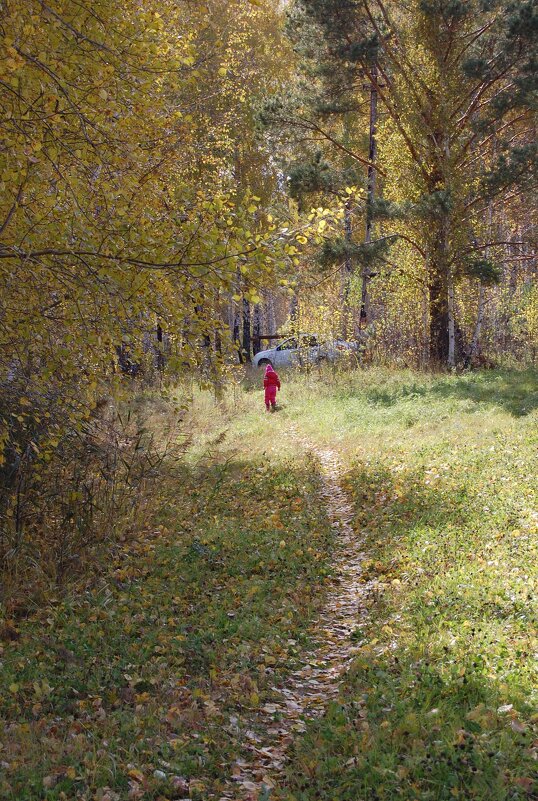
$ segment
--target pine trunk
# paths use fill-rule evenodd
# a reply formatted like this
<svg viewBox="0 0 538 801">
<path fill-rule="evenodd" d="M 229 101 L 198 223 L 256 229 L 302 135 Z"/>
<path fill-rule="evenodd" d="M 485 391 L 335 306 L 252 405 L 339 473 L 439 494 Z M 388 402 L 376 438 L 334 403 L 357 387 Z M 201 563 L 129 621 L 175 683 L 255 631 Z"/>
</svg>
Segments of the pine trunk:
<svg viewBox="0 0 538 801">
<path fill-rule="evenodd" d="M 448 361 L 449 349 L 449 338 L 448 334 L 449 328 L 448 289 L 446 272 L 444 276 L 437 262 L 430 266 L 429 293 L 430 331 L 429 347 L 430 351 L 430 361 L 437 365 L 446 365 Z"/>
<path fill-rule="evenodd" d="M 453 366 L 455 362 L 455 340 L 454 295 L 453 279 L 451 273 L 449 240 L 450 220 L 448 212 L 431 219 L 431 230 L 433 235 L 428 268 L 429 279 L 430 309 L 430 361 L 437 366 Z"/>
</svg>

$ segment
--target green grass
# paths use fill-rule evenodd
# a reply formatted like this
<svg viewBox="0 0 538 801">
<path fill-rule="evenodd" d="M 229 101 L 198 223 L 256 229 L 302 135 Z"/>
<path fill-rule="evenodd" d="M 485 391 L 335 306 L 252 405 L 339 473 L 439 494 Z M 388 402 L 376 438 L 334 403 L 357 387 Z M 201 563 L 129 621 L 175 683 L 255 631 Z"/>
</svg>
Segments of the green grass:
<svg viewBox="0 0 538 801">
<path fill-rule="evenodd" d="M 307 643 L 309 624 L 321 602 L 333 544 L 317 494 L 317 463 L 302 452 L 292 431 L 315 445 L 335 447 L 343 464 L 342 481 L 355 506 L 354 530 L 365 541 L 364 598 L 370 616 L 353 634 L 361 649 L 343 684 L 339 699 L 294 745 L 286 776 L 271 796 L 282 801 L 339 801 L 479 799 L 485 801 L 537 798 L 538 732 L 538 553 L 537 454 L 538 384 L 536 372 L 521 371 L 441 376 L 373 369 L 349 374 L 324 371 L 306 376 L 284 373 L 279 413 L 266 415 L 258 374 L 232 388 L 217 406 L 208 393 L 196 392 L 178 435 L 191 443 L 184 459 L 164 474 L 154 517 L 110 554 L 108 570 L 23 620 L 7 621 L 0 652 L 0 798 L 11 801 L 116 799 L 141 799 L 218 798 L 232 761 L 241 753 L 245 730 L 257 726 L 256 710 L 268 700 Z M 174 776 L 190 780 L 190 790 L 175 781 Z"/>
<path fill-rule="evenodd" d="M 10 621 L 20 638 L 2 643 L 0 718 L 2 723 L 0 797 L 15 801 L 92 799 L 110 790 L 123 800 L 134 786 L 144 799 L 181 797 L 189 793 L 174 786 L 174 777 L 189 780 L 191 796 L 201 798 L 219 790 L 232 762 L 240 753 L 244 730 L 258 706 L 273 697 L 270 687 L 293 665 L 296 652 L 305 646 L 307 624 L 319 603 L 331 545 L 330 532 L 317 502 L 317 476 L 309 459 L 268 463 L 213 454 L 206 464 L 195 469 L 177 466 L 163 489 L 157 521 L 111 556 L 110 570 L 94 587 L 69 595 L 23 621 Z"/>
<path fill-rule="evenodd" d="M 312 435 L 325 443 L 334 435 L 349 466 L 344 483 L 355 504 L 355 531 L 366 542 L 365 603 L 369 608 L 369 623 L 355 633 L 363 647 L 342 687 L 340 702 L 331 706 L 325 718 L 310 725 L 305 737 L 297 742 L 287 781 L 278 794 L 289 801 L 377 799 L 509 799 L 537 797 L 538 715 L 538 630 L 537 375 L 524 372 L 434 378 L 401 374 L 357 377 L 355 387 L 336 387 L 337 404 L 324 391 L 307 423 Z"/>
</svg>

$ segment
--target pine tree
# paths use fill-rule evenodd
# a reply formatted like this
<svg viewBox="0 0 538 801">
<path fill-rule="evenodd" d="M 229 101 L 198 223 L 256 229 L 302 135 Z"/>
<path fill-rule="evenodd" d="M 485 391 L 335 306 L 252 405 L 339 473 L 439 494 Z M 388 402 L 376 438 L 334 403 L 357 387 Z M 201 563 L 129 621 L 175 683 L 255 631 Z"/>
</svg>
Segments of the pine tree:
<svg viewBox="0 0 538 801">
<path fill-rule="evenodd" d="M 375 89 L 383 119 L 384 140 L 380 144 L 380 165 L 390 148 L 398 153 L 400 175 L 394 173 L 379 182 L 384 195 L 397 194 L 405 224 L 395 228 L 424 259 L 429 298 L 430 358 L 436 363 L 453 365 L 456 360 L 457 323 L 455 319 L 454 289 L 463 275 L 480 278 L 481 252 L 492 243 L 481 241 L 488 202 L 513 193 L 515 186 L 528 189 L 536 178 L 536 145 L 527 135 L 532 122 L 531 109 L 536 107 L 536 2 L 484 2 L 480 0 L 414 0 L 405 4 L 381 0 L 297 0 L 294 14 L 304 21 L 298 32 L 307 31 L 300 49 L 318 61 L 318 73 L 325 77 L 324 87 L 333 102 L 317 109 L 359 117 L 357 106 L 365 80 Z M 323 42 L 312 47 L 313 29 L 323 32 Z M 371 220 L 379 208 L 372 202 L 368 213 Z"/>
</svg>

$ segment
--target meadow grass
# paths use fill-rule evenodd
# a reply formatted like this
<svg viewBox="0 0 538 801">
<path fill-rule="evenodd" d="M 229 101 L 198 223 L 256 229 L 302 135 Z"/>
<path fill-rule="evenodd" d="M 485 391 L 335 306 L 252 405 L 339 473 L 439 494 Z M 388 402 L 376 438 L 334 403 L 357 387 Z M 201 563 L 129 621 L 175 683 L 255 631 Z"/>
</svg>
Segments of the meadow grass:
<svg viewBox="0 0 538 801">
<path fill-rule="evenodd" d="M 230 422 L 230 433 L 247 431 L 250 446 L 286 451 L 293 443 L 289 427 L 298 428 L 314 447 L 336 447 L 342 462 L 342 481 L 355 505 L 354 529 L 365 545 L 364 602 L 370 609 L 369 624 L 354 632 L 362 649 L 342 687 L 340 702 L 331 706 L 325 718 L 309 725 L 306 735 L 297 742 L 285 784 L 276 791 L 277 797 L 292 800 L 335 799 L 510 799 L 538 797 L 538 640 L 537 636 L 538 548 L 537 458 L 538 384 L 536 370 L 492 371 L 459 375 L 435 375 L 378 369 L 339 374 L 327 369 L 300 376 L 284 372 L 281 409 L 278 415 L 263 417 L 261 394 L 254 379 L 234 406 L 239 415 Z"/>
<path fill-rule="evenodd" d="M 375 369 L 345 373 L 326 368 L 306 375 L 284 372 L 278 413 L 265 414 L 258 372 L 230 385 L 221 400 L 184 384 L 172 392 L 183 410 L 174 434 L 185 450 L 180 460 L 166 463 L 159 491 L 133 533 L 111 550 L 97 574 L 23 619 L 1 621 L 0 798 L 11 801 L 205 798 L 218 797 L 248 731 L 257 727 L 256 710 L 268 700 L 309 642 L 309 625 L 322 602 L 334 543 L 318 496 L 319 466 L 304 444 L 337 449 L 342 463 L 342 483 L 355 506 L 354 528 L 365 549 L 363 604 L 369 608 L 369 621 L 352 634 L 361 648 L 336 702 L 295 743 L 285 779 L 272 796 L 289 801 L 380 799 L 517 799 L 537 797 L 537 613 L 538 571 L 536 479 L 538 385 L 535 371 L 517 371 L 443 376 Z"/>
<path fill-rule="evenodd" d="M 307 801 L 320 798 L 332 799 L 509 799 L 537 797 L 538 721 L 538 543 L 537 376 L 530 371 L 437 377 L 374 371 L 349 377 L 315 393 L 313 401 L 305 387 L 298 388 L 292 414 L 297 420 L 304 413 L 304 426 L 313 440 L 338 446 L 347 470 L 342 480 L 355 505 L 354 529 L 365 545 L 364 604 L 369 607 L 369 623 L 353 634 L 361 649 L 343 685 L 339 702 L 297 742 L 286 783 L 277 797 Z"/>
</svg>

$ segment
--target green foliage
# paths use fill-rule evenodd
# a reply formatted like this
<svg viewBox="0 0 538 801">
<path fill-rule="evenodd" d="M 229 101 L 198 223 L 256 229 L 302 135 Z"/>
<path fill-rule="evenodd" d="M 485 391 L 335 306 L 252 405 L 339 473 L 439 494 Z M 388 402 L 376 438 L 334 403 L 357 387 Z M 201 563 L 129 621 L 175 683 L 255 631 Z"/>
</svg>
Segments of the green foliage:
<svg viewBox="0 0 538 801">
<path fill-rule="evenodd" d="M 342 46 L 339 52 L 340 57 L 344 60 L 363 64 L 374 65 L 379 53 L 379 39 L 376 33 L 360 41 L 352 42 L 351 44 Z"/>
<path fill-rule="evenodd" d="M 313 161 L 305 164 L 298 164 L 291 168 L 288 179 L 288 184 L 291 197 L 299 199 L 306 194 L 315 193 L 323 193 L 328 192 L 333 193 L 335 189 L 336 178 L 329 164 L 322 159 L 321 153 L 318 153 Z"/>
<path fill-rule="evenodd" d="M 342 264 L 347 258 L 354 264 L 362 266 L 374 266 L 379 260 L 384 258 L 389 246 L 389 242 L 378 240 L 378 242 L 357 244 L 340 237 L 341 238 L 326 239 L 322 246 L 319 257 L 320 263 L 325 269 L 335 265 Z"/>
<path fill-rule="evenodd" d="M 371 219 L 378 221 L 404 219 L 410 215 L 409 204 L 398 204 L 392 200 L 381 197 L 376 197 L 368 206 L 368 213 Z"/>
<path fill-rule="evenodd" d="M 360 177 L 355 168 L 349 166 L 338 169 L 332 166 L 323 158 L 322 153 L 318 151 L 312 160 L 302 163 L 295 164 L 289 171 L 288 184 L 290 195 L 295 199 L 304 202 L 305 196 L 316 194 L 331 194 L 346 200 L 349 196 L 345 189 L 360 182 Z"/>
<path fill-rule="evenodd" d="M 538 146 L 534 141 L 520 147 L 515 147 L 510 151 L 501 154 L 488 172 L 482 178 L 485 193 L 495 196 L 502 190 L 517 184 L 531 188 L 538 178 Z"/>
<path fill-rule="evenodd" d="M 496 263 L 489 259 L 475 259 L 469 261 L 465 266 L 465 270 L 467 274 L 477 279 L 485 286 L 491 286 L 496 285 L 500 282 L 502 275 L 502 269 Z"/>
<path fill-rule="evenodd" d="M 462 0 L 421 0 L 420 5 L 421 11 L 426 15 L 434 17 L 441 15 L 447 26 L 456 24 L 460 22 L 465 18 L 476 12 L 472 2 L 465 2 Z"/>
</svg>

